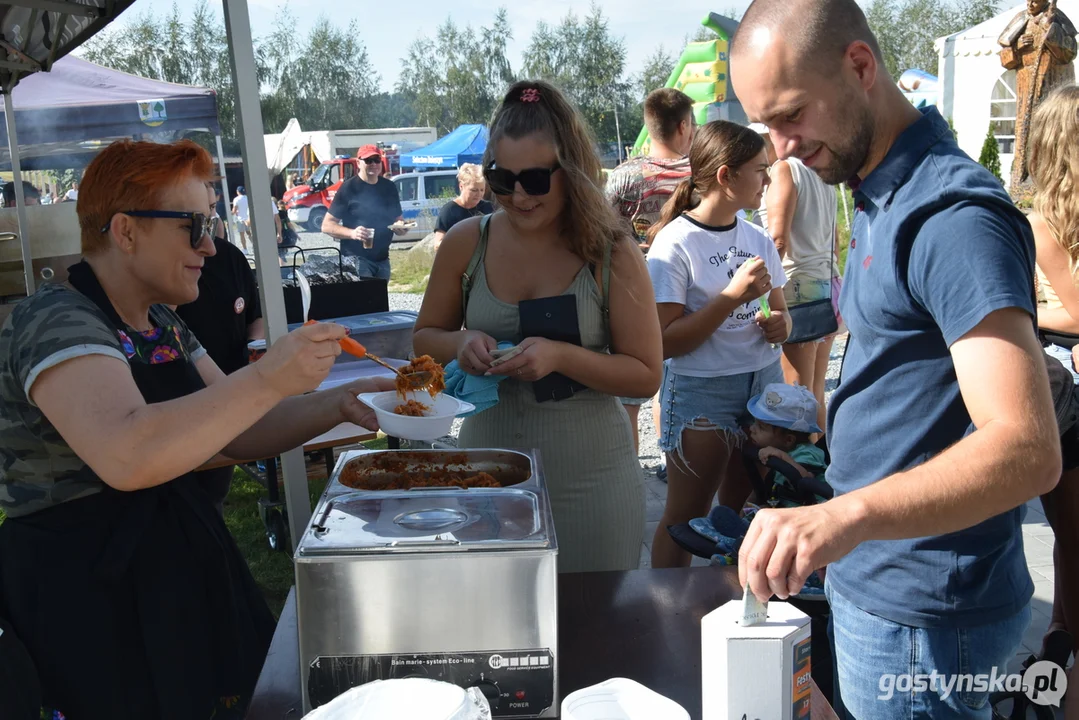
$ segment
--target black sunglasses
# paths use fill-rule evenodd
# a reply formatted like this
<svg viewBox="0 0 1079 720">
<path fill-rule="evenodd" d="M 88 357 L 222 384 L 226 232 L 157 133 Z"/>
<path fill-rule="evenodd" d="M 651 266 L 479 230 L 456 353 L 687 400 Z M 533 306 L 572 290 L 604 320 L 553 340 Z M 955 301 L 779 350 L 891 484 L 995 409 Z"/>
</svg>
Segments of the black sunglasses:
<svg viewBox="0 0 1079 720">
<path fill-rule="evenodd" d="M 381 158 L 375 156 L 371 156 L 373 157 L 366 158 L 363 162 L 368 165 L 372 165 L 381 164 L 382 162 Z"/>
<path fill-rule="evenodd" d="M 523 170 L 518 174 L 505 169 L 489 166 L 484 169 L 484 175 L 492 191 L 498 195 L 510 195 L 514 193 L 517 183 L 519 183 L 526 194 L 533 196 L 541 196 L 550 192 L 551 176 L 561 167 L 557 163 L 553 168 L 532 168 Z"/>
<path fill-rule="evenodd" d="M 176 211 L 145 211 L 131 210 L 118 213 L 134 217 L 160 219 L 178 219 L 187 220 L 191 223 L 190 244 L 193 249 L 198 249 L 204 235 L 208 235 L 213 240 L 216 236 L 222 220 L 216 215 L 212 216 L 202 213 L 188 213 Z M 102 228 L 101 233 L 108 232 L 111 226 L 111 221 Z"/>
</svg>

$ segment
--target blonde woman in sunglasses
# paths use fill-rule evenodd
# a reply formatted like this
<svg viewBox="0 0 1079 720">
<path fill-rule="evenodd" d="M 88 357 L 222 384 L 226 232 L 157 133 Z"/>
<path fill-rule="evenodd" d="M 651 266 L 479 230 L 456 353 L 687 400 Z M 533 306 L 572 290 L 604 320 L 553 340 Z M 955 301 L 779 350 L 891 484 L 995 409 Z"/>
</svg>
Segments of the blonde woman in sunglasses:
<svg viewBox="0 0 1079 720">
<path fill-rule="evenodd" d="M 414 349 L 473 376 L 501 377 L 496 405 L 465 421 L 458 440 L 461 447 L 510 447 L 539 449 L 544 464 L 559 543 L 559 571 L 568 572 L 637 569 L 644 525 L 643 481 L 627 416 L 617 396 L 651 397 L 659 387 L 662 365 L 658 317 L 644 261 L 636 243 L 605 198 L 600 163 L 582 117 L 551 84 L 526 80 L 511 87 L 494 117 L 483 168 L 498 209 L 491 217 L 463 220 L 448 231 L 436 258 L 414 338 Z M 510 343 L 518 349 L 511 359 L 496 363 L 498 343 Z"/>
</svg>

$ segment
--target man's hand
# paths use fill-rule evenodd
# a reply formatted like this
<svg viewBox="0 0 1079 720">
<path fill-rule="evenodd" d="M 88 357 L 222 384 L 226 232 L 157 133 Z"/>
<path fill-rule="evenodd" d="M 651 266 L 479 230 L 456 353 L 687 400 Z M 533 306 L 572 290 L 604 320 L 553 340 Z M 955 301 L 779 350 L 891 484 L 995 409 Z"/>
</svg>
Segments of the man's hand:
<svg viewBox="0 0 1079 720">
<path fill-rule="evenodd" d="M 352 240 L 363 241 L 370 239 L 373 239 L 375 230 L 360 226 L 353 229 L 350 234 Z"/>
<path fill-rule="evenodd" d="M 755 515 L 739 551 L 738 563 L 740 584 L 744 587 L 748 581 L 751 590 L 758 599 L 765 603 L 773 594 L 783 600 L 800 592 L 812 572 L 844 557 L 863 540 L 858 531 L 860 514 L 840 497 L 818 505 L 791 509 L 762 509 Z"/>
<path fill-rule="evenodd" d="M 1032 47 L 1034 43 L 1034 37 L 1030 34 L 1023 34 L 1019 39 L 1017 44 L 1019 49 L 1026 49 Z"/>
</svg>

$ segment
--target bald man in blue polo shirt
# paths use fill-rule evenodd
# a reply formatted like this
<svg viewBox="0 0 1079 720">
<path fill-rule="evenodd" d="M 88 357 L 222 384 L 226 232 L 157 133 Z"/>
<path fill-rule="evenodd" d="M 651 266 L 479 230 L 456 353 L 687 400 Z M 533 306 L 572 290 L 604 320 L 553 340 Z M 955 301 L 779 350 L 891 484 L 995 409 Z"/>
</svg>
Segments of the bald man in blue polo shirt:
<svg viewBox="0 0 1079 720">
<path fill-rule="evenodd" d="M 827 564 L 826 590 L 831 604 L 841 700 L 853 717 L 880 719 L 922 717 L 990 718 L 987 688 L 950 685 L 958 675 L 1003 674 L 1029 623 L 1032 586 L 1022 548 L 1020 506 L 1053 488 L 1061 473 L 1060 444 L 1042 351 L 1035 332 L 1033 237 L 1029 225 L 996 179 L 959 150 L 946 122 L 934 108 L 919 112 L 904 99 L 882 64 L 880 48 L 855 0 L 756 0 L 747 11 L 731 47 L 731 78 L 749 118 L 768 125 L 779 157 L 798 157 L 829 184 L 850 183 L 857 203 L 840 309 L 850 331 L 840 384 L 829 406 L 827 435 L 833 461 L 827 475 L 838 496 L 823 505 L 793 510 L 765 510 L 757 515 L 739 553 L 740 575 L 760 599 L 796 593 L 810 572 Z M 934 686 L 921 692 L 896 677 L 925 676 Z"/>
</svg>

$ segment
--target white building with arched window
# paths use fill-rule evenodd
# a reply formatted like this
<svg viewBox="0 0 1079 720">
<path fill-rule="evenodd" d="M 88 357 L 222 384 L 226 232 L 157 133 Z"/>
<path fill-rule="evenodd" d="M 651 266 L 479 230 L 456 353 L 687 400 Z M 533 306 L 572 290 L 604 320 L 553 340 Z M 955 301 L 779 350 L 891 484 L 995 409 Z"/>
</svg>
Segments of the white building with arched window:
<svg viewBox="0 0 1079 720">
<path fill-rule="evenodd" d="M 1015 93 L 1015 71 L 1006 71 L 1000 63 L 998 38 L 1012 18 L 1025 7 L 1025 2 L 1010 7 L 993 18 L 971 28 L 937 40 L 939 91 L 938 108 L 943 116 L 951 119 L 960 147 L 976 160 L 991 125 L 1000 147 L 1002 177 L 1009 178 L 1015 137 L 1016 98 Z M 1058 0 L 1058 8 L 1074 22 L 1079 22 L 1079 0 Z"/>
</svg>

